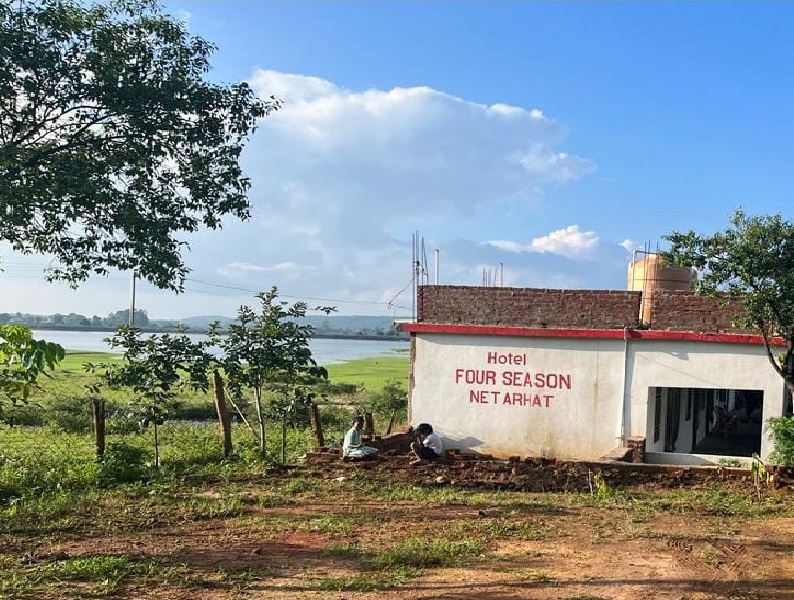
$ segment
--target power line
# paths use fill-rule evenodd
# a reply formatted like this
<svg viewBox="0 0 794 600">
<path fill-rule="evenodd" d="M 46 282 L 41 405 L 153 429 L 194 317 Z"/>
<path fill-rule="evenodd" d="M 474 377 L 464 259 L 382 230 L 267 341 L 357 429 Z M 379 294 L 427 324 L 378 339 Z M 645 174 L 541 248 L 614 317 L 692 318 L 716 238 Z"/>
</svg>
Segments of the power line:
<svg viewBox="0 0 794 600">
<path fill-rule="evenodd" d="M 324 302 L 367 305 L 380 306 L 390 308 L 394 306 L 398 308 L 405 308 L 407 307 L 397 306 L 388 302 L 333 298 L 306 296 L 301 296 L 279 291 L 279 296 L 286 298 L 290 298 L 300 300 L 308 300 Z M 255 294 L 261 291 L 248 288 L 217 283 L 191 278 L 187 278 L 184 280 L 207 286 Z"/>
</svg>

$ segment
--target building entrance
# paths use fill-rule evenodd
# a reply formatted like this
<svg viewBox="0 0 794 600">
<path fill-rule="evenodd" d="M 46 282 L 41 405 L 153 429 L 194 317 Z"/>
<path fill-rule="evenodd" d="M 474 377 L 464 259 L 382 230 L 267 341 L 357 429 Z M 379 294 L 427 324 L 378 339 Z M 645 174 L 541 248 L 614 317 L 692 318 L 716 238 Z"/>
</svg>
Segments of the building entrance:
<svg viewBox="0 0 794 600">
<path fill-rule="evenodd" d="M 763 391 L 757 390 L 651 387 L 649 393 L 647 447 L 650 452 L 680 453 L 748 457 L 760 451 L 762 433 Z"/>
</svg>

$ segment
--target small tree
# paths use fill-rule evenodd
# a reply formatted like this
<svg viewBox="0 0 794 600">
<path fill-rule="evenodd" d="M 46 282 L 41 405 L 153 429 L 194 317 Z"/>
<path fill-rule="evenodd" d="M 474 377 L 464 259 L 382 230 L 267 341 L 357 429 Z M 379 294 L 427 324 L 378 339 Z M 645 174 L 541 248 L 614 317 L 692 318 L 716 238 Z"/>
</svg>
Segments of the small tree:
<svg viewBox="0 0 794 600">
<path fill-rule="evenodd" d="M 260 292 L 256 296 L 260 301 L 260 309 L 258 313 L 248 306 L 241 306 L 235 321 L 228 326 L 225 337 L 216 337 L 215 343 L 224 351 L 221 363 L 227 376 L 229 392 L 237 399 L 241 399 L 244 387 L 253 390 L 257 420 L 260 455 L 264 460 L 266 453 L 264 394 L 268 390 L 278 391 L 281 398 L 274 403 L 272 412 L 282 420 L 282 426 L 286 428 L 286 419 L 294 410 L 297 405 L 310 402 L 312 397 L 306 386 L 312 378 L 327 378 L 327 371 L 318 365 L 312 357 L 309 341 L 312 333 L 312 327 L 298 322 L 307 313 L 307 306 L 303 301 L 291 305 L 278 299 L 277 289 L 274 285 L 268 292 Z M 327 313 L 335 309 L 329 307 L 317 307 Z"/>
<path fill-rule="evenodd" d="M 213 359 L 206 348 L 209 342 L 195 342 L 184 333 L 176 334 L 150 335 L 143 340 L 140 329 L 124 326 L 113 336 L 106 339 L 113 348 L 124 347 L 123 362 L 98 365 L 86 364 L 87 371 L 103 370 L 102 377 L 105 383 L 112 388 L 128 387 L 135 394 L 134 407 L 143 427 L 152 425 L 155 457 L 154 464 L 156 468 L 160 466 L 158 429 L 174 408 L 174 399 L 180 387 L 186 385 L 194 389 L 208 390 L 209 384 L 208 369 Z"/>
<path fill-rule="evenodd" d="M 794 394 L 794 224 L 784 220 L 780 214 L 768 216 L 748 216 L 739 208 L 731 218 L 731 226 L 723 232 L 704 237 L 692 231 L 685 233 L 675 232 L 665 237 L 670 243 L 670 249 L 663 255 L 675 264 L 698 269 L 700 273 L 699 290 L 703 293 L 721 298 L 737 306 L 736 318 L 739 325 L 758 330 L 761 334 L 769 361 L 774 369 L 783 379 L 790 393 Z M 776 355 L 770 342 L 776 335 L 784 339 L 786 346 L 785 352 Z"/>
<path fill-rule="evenodd" d="M 65 355 L 64 349 L 59 345 L 41 340 L 34 340 L 29 329 L 25 327 L 12 325 L 0 325 L 0 423 L 13 423 L 13 408 L 26 403 L 40 375 L 49 376 L 47 371 L 55 368 Z"/>
</svg>

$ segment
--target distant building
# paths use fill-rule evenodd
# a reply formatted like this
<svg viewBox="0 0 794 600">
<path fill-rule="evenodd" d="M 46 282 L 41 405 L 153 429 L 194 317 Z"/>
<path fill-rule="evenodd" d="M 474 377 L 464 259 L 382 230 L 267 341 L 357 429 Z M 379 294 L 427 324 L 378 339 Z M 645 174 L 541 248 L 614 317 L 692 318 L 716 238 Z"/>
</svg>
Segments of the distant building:
<svg viewBox="0 0 794 600">
<path fill-rule="evenodd" d="M 400 324 L 398 328 L 411 334 L 410 422 L 429 422 L 444 436 L 447 447 L 506 457 L 515 455 L 596 460 L 633 438 L 643 438 L 649 462 L 704 464 L 717 462 L 716 456 L 750 457 L 755 450 L 765 458 L 773 448 L 761 425 L 769 418 L 783 415 L 788 409 L 784 383 L 770 365 L 760 337 L 732 326 L 733 309 L 690 291 L 657 289 L 639 291 L 566 290 L 498 287 L 422 286 L 417 291 L 417 322 Z"/>
</svg>

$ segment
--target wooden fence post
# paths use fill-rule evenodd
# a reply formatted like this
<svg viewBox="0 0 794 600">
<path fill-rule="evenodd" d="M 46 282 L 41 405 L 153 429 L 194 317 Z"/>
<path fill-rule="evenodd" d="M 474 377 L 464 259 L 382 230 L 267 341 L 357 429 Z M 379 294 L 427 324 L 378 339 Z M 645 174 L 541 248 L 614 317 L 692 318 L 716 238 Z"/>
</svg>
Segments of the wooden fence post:
<svg viewBox="0 0 794 600">
<path fill-rule="evenodd" d="M 315 434 L 318 449 L 325 446 L 324 438 L 320 416 L 319 408 L 316 403 L 312 403 L 309 410 L 311 426 Z"/>
<path fill-rule="evenodd" d="M 365 420 L 364 433 L 371 436 L 375 434 L 375 427 L 374 420 L 372 412 L 366 412 L 364 415 Z"/>
<path fill-rule="evenodd" d="M 389 436 L 392 432 L 392 431 L 396 417 L 397 411 L 393 410 L 391 414 L 387 430 L 385 435 Z"/>
<path fill-rule="evenodd" d="M 215 403 L 220 425 L 222 438 L 222 445 L 224 457 L 228 457 L 232 452 L 232 439 L 230 418 L 226 403 L 223 381 L 217 369 L 213 370 L 213 379 Z"/>
<path fill-rule="evenodd" d="M 91 403 L 93 419 L 95 443 L 95 453 L 97 462 L 101 462 L 104 458 L 106 433 L 105 424 L 105 403 L 104 399 L 98 398 L 92 398 Z"/>
</svg>

